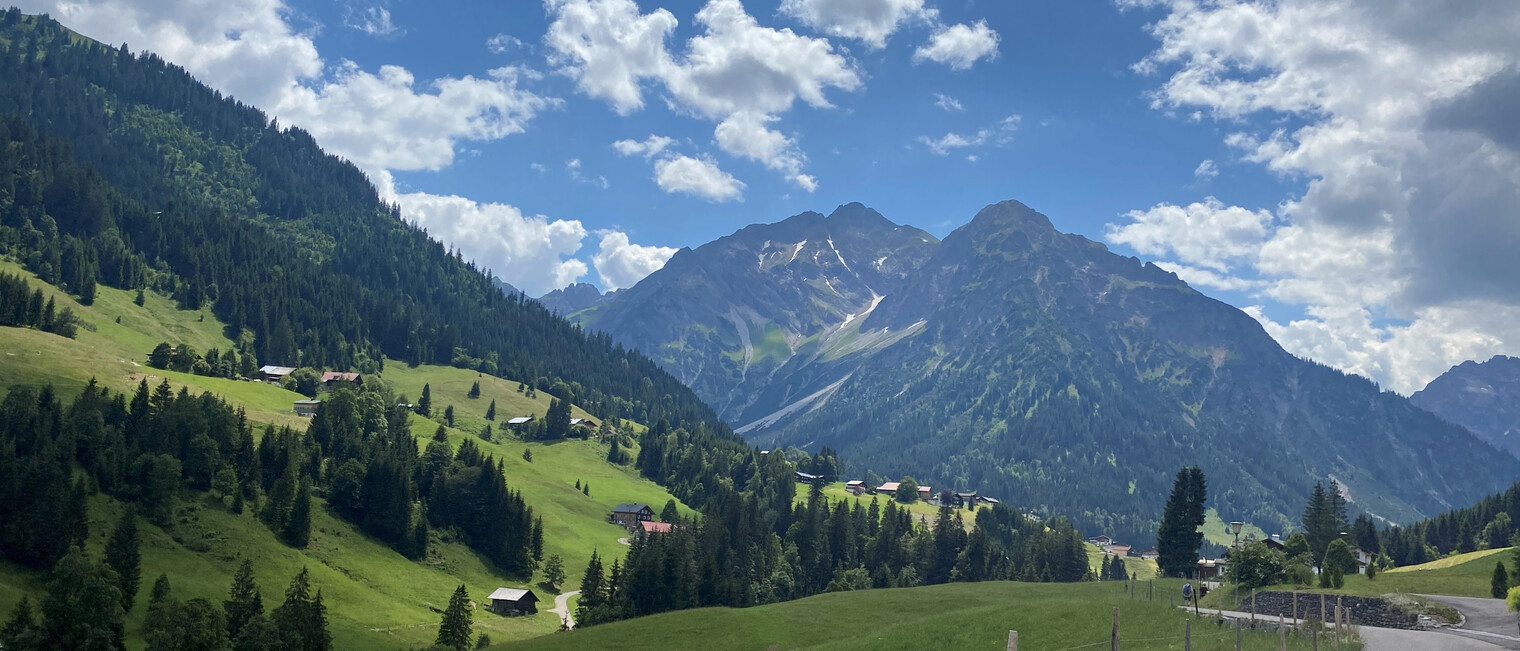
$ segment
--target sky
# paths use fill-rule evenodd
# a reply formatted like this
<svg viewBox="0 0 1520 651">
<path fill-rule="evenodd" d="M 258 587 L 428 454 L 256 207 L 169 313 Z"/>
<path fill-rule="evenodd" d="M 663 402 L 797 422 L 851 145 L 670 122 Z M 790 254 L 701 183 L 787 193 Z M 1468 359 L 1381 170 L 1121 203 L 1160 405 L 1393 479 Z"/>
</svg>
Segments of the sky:
<svg viewBox="0 0 1520 651">
<path fill-rule="evenodd" d="M 1520 4 L 1509 0 L 715 0 L 512 0 L 490 2 L 393 0 L 18 0 L 23 11 L 45 12 L 85 35 L 137 51 L 151 49 L 213 86 L 313 134 L 322 146 L 358 164 L 408 219 L 532 296 L 578 281 L 607 290 L 635 285 L 682 247 L 695 247 L 748 225 L 857 201 L 943 238 L 992 202 L 1015 198 L 1050 216 L 1056 226 L 1172 270 L 1199 290 L 1251 313 L 1288 351 L 1361 375 L 1406 395 L 1460 361 L 1520 352 L 1520 55 Z"/>
</svg>

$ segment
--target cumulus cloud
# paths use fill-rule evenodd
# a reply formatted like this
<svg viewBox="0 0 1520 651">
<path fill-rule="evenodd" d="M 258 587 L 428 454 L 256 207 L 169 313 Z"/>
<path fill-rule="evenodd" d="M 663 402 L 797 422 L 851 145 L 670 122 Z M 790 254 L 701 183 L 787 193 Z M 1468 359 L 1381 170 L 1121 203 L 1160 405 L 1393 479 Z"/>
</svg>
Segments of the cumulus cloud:
<svg viewBox="0 0 1520 651">
<path fill-rule="evenodd" d="M 718 203 L 742 199 L 742 193 L 746 185 L 718 167 L 717 163 L 708 157 L 696 158 L 684 155 L 677 155 L 657 161 L 654 166 L 656 183 L 664 192 L 688 194 Z"/>
<path fill-rule="evenodd" d="M 613 147 L 621 156 L 630 156 L 639 155 L 647 159 L 659 155 L 675 142 L 672 138 L 652 134 L 643 141 L 635 141 L 630 139 L 620 140 L 613 143 Z"/>
<path fill-rule="evenodd" d="M 981 60 L 994 60 L 998 57 L 1000 38 L 999 34 L 988 26 L 985 19 L 972 24 L 959 24 L 939 27 L 931 37 L 928 43 L 916 49 L 913 55 L 914 63 L 926 60 L 946 65 L 955 70 L 968 70 Z"/>
<path fill-rule="evenodd" d="M 487 50 L 494 54 L 503 54 L 516 48 L 523 46 L 523 42 L 519 39 L 513 36 L 503 33 L 498 33 L 486 41 Z"/>
<path fill-rule="evenodd" d="M 687 41 L 679 57 L 666 48 L 666 40 L 678 23 L 673 15 L 661 8 L 644 15 L 632 0 L 547 0 L 546 7 L 553 19 L 545 38 L 552 63 L 560 73 L 575 79 L 581 93 L 607 101 L 617 113 L 626 115 L 642 108 L 645 82 L 662 84 L 672 109 L 720 124 L 762 124 L 789 110 L 798 101 L 819 108 L 832 107 L 825 94 L 831 89 L 854 91 L 863 84 L 852 63 L 825 39 L 802 36 L 789 29 L 774 29 L 760 25 L 738 0 L 709 0 L 694 18 L 703 31 Z M 783 137 L 790 145 L 770 148 L 771 156 L 761 159 L 742 152 L 736 154 L 757 159 L 805 189 L 816 183 L 799 169 L 805 160 L 793 140 Z M 767 129 L 767 139 L 779 134 Z M 715 132 L 721 144 L 725 137 Z"/>
<path fill-rule="evenodd" d="M 933 21 L 937 16 L 937 10 L 925 7 L 924 0 L 783 0 L 779 11 L 814 29 L 834 36 L 859 40 L 872 49 L 884 48 L 888 37 L 902 26 L 915 21 Z"/>
<path fill-rule="evenodd" d="M 1000 147 L 1012 142 L 1013 136 L 1021 124 L 1022 118 L 1018 115 L 1010 115 L 991 127 L 985 127 L 969 135 L 951 132 L 937 138 L 921 135 L 917 140 L 936 155 L 946 156 L 958 149 L 987 146 Z M 975 162 L 976 158 L 968 155 L 968 160 Z"/>
<path fill-rule="evenodd" d="M 1185 264 L 1201 267 L 1216 272 L 1230 272 L 1234 261 L 1252 258 L 1259 249 L 1272 222 L 1272 216 L 1266 211 L 1251 211 L 1235 206 L 1228 206 L 1211 196 L 1204 201 L 1184 206 L 1159 204 L 1145 211 L 1131 211 L 1126 215 L 1131 221 L 1123 226 L 1109 224 L 1105 237 L 1111 242 L 1126 245 L 1143 254 L 1158 256 L 1173 256 Z"/>
<path fill-rule="evenodd" d="M 530 295 L 539 295 L 573 283 L 588 272 L 586 262 L 570 257 L 578 251 L 588 233 L 581 222 L 573 220 L 551 220 L 541 215 L 527 216 L 514 206 L 498 203 L 481 203 L 459 196 L 444 196 L 422 193 L 406 193 L 393 196 L 407 218 L 427 230 L 432 237 L 457 248 L 467 257 Z"/>
<path fill-rule="evenodd" d="M 606 292 L 632 286 L 661 267 L 678 251 L 674 248 L 631 244 L 628 235 L 622 232 L 608 231 L 602 233 L 598 252 L 591 258 Z"/>
<path fill-rule="evenodd" d="M 1280 323 L 1258 316 L 1288 349 L 1371 377 L 1403 393 L 1414 391 L 1436 374 L 1468 357 L 1520 352 L 1520 333 L 1495 315 L 1515 315 L 1520 296 L 1520 222 L 1513 207 L 1520 204 L 1520 133 L 1506 108 L 1520 107 L 1520 5 L 1506 0 L 1474 0 L 1456 5 L 1409 0 L 1248 0 L 1225 2 L 1183 0 L 1125 0 L 1121 5 L 1159 7 L 1166 15 L 1147 27 L 1160 43 L 1134 70 L 1163 78 L 1150 97 L 1155 109 L 1218 119 L 1232 131 L 1224 141 L 1242 157 L 1303 186 L 1276 207 L 1279 226 L 1264 233 L 1249 264 L 1266 282 L 1261 297 L 1301 308 L 1305 317 Z M 1185 246 L 1192 238 L 1178 229 L 1162 236 Z"/>
<path fill-rule="evenodd" d="M 813 177 L 800 173 L 806 159 L 794 140 L 777 131 L 769 129 L 766 124 L 777 121 L 775 117 L 742 110 L 731 115 L 716 127 L 715 136 L 719 147 L 728 153 L 761 162 L 771 169 L 783 172 L 792 183 L 809 192 L 815 191 L 817 184 Z"/>
</svg>

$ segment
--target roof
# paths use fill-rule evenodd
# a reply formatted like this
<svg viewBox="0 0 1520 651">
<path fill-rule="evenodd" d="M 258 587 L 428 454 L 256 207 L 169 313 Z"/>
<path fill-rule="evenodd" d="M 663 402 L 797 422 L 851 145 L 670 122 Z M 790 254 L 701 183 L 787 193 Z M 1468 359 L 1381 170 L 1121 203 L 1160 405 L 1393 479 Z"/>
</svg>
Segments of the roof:
<svg viewBox="0 0 1520 651">
<path fill-rule="evenodd" d="M 928 486 L 918 486 L 918 492 L 921 493 L 928 492 L 932 492 L 932 488 Z"/>
<path fill-rule="evenodd" d="M 537 601 L 537 597 L 531 590 L 500 587 L 491 593 L 488 598 L 493 601 L 503 600 L 504 601 L 519 601 L 527 597 L 532 597 L 533 601 Z"/>
<path fill-rule="evenodd" d="M 846 481 L 846 486 L 864 485 L 863 480 L 852 480 L 847 482 Z"/>
<path fill-rule="evenodd" d="M 306 399 L 302 400 L 298 400 L 294 401 L 294 405 L 317 405 L 321 404 L 322 400 L 310 399 Z"/>
<path fill-rule="evenodd" d="M 265 365 L 258 370 L 262 373 L 273 375 L 289 375 L 296 369 L 293 367 L 275 366 L 271 365 Z"/>
<path fill-rule="evenodd" d="M 515 417 L 508 420 L 507 424 L 515 425 L 520 424 L 525 424 L 533 420 L 533 416 L 525 416 L 523 417 Z"/>
<path fill-rule="evenodd" d="M 640 528 L 646 533 L 662 533 L 669 532 L 672 526 L 670 523 L 649 521 L 640 521 Z"/>
<path fill-rule="evenodd" d="M 815 481 L 820 478 L 818 475 L 811 474 L 799 471 L 797 471 L 796 476 L 800 479 L 804 479 L 810 481 Z"/>
<path fill-rule="evenodd" d="M 899 486 L 899 482 L 886 482 L 876 489 L 880 491 L 895 492 Z"/>
<path fill-rule="evenodd" d="M 335 381 L 346 381 L 350 382 L 357 381 L 360 376 L 358 373 L 344 372 L 338 372 L 328 371 L 323 374 L 321 381 L 325 383 Z"/>
<path fill-rule="evenodd" d="M 982 496 L 978 496 L 978 499 L 987 503 L 996 504 L 1000 503 L 1000 500 L 990 497 Z"/>
<path fill-rule="evenodd" d="M 647 505 L 640 503 L 629 503 L 625 504 L 619 504 L 613 509 L 613 513 L 637 513 L 647 509 L 652 511 L 652 508 Z"/>
</svg>

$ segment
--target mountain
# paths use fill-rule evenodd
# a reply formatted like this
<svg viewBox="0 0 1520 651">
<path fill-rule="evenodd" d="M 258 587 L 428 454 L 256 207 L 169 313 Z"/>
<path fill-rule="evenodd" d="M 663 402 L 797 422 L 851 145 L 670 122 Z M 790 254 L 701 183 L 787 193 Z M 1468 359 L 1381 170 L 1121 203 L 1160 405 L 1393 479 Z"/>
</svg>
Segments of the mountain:
<svg viewBox="0 0 1520 651">
<path fill-rule="evenodd" d="M 593 285 L 586 283 L 575 283 L 564 288 L 551 291 L 538 299 L 539 303 L 551 312 L 563 315 L 568 315 L 613 299 L 619 294 L 621 290 L 614 290 L 604 294 Z"/>
<path fill-rule="evenodd" d="M 1485 362 L 1467 361 L 1454 367 L 1433 380 L 1423 389 L 1410 396 L 1411 402 L 1449 422 L 1465 427 L 1479 438 L 1508 453 L 1520 457 L 1520 358 L 1498 355 Z"/>
<path fill-rule="evenodd" d="M 808 213 L 771 225 L 753 226 L 672 259 L 671 264 L 588 316 L 587 322 L 644 351 L 686 382 L 753 442 L 766 446 L 833 447 L 855 476 L 870 471 L 888 479 L 913 474 L 921 485 L 982 492 L 1051 514 L 1068 514 L 1087 530 L 1147 539 L 1177 468 L 1197 463 L 1205 469 L 1220 514 L 1278 530 L 1291 529 L 1314 482 L 1333 478 L 1355 506 L 1387 521 L 1404 521 L 1474 501 L 1520 474 L 1514 458 L 1473 465 L 1471 459 L 1492 457 L 1492 448 L 1367 381 L 1287 354 L 1248 314 L 1197 292 L 1168 271 L 1111 253 L 1099 243 L 1057 231 L 1045 216 L 1012 200 L 987 207 L 941 242 L 852 204 L 827 218 Z M 840 246 L 842 229 L 871 252 Z M 841 229 L 833 221 L 848 215 L 853 227 Z"/>
<path fill-rule="evenodd" d="M 590 329 L 610 332 L 619 342 L 645 352 L 688 385 L 730 422 L 749 422 L 820 388 L 818 367 L 837 368 L 841 357 L 886 345 L 908 334 L 907 329 L 866 334 L 858 327 L 886 295 L 893 294 L 939 245 L 936 238 L 916 228 L 895 224 L 868 207 L 855 203 L 840 207 L 828 216 L 809 211 L 774 224 L 753 225 L 695 249 L 680 249 L 663 268 L 613 299 L 572 316 Z"/>
</svg>

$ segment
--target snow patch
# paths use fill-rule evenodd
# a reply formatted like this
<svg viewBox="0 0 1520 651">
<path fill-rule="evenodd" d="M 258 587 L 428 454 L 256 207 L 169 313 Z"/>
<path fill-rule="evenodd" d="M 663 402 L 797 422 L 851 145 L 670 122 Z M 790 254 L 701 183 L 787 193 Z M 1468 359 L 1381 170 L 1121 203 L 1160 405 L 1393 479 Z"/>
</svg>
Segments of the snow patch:
<svg viewBox="0 0 1520 651">
<path fill-rule="evenodd" d="M 742 434 L 774 425 L 782 419 L 797 412 L 812 403 L 821 399 L 825 400 L 853 375 L 853 371 L 842 378 L 820 390 L 791 403 L 757 420 L 735 430 L 737 434 Z"/>
</svg>

